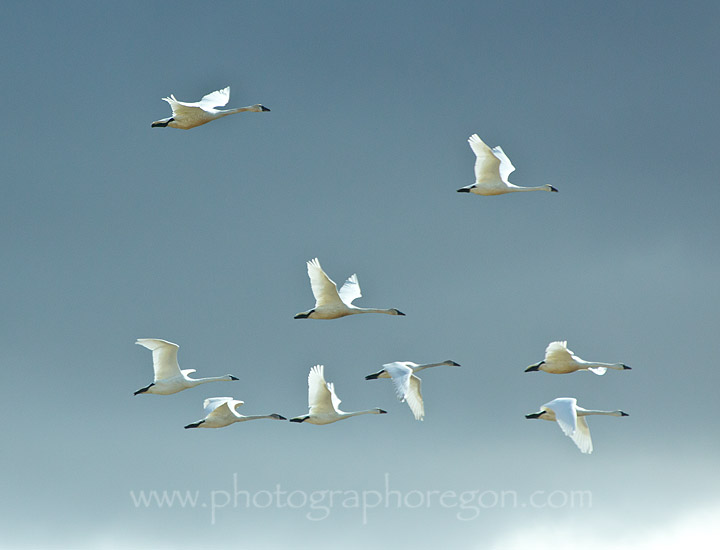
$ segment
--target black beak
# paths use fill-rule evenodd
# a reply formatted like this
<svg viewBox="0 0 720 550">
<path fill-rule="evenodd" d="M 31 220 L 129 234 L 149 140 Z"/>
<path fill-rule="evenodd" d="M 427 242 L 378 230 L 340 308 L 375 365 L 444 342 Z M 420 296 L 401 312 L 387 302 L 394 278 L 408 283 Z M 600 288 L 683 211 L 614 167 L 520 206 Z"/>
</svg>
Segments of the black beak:
<svg viewBox="0 0 720 550">
<path fill-rule="evenodd" d="M 553 192 L 558 192 L 558 189 L 553 186 L 550 186 L 550 191 Z"/>
<path fill-rule="evenodd" d="M 624 370 L 632 370 L 631 367 L 628 366 L 624 364 L 622 365 Z"/>
<path fill-rule="evenodd" d="M 545 414 L 545 411 L 540 411 L 542 412 L 528 414 L 526 415 L 525 416 L 526 419 L 536 419 Z"/>
<path fill-rule="evenodd" d="M 468 188 L 461 188 L 456 190 L 458 191 L 456 192 L 463 193 L 469 193 L 470 191 L 470 189 Z"/>
<path fill-rule="evenodd" d="M 261 109 L 262 111 L 266 111 L 269 112 L 270 110 L 270 109 L 266 107 L 261 105 Z"/>
</svg>

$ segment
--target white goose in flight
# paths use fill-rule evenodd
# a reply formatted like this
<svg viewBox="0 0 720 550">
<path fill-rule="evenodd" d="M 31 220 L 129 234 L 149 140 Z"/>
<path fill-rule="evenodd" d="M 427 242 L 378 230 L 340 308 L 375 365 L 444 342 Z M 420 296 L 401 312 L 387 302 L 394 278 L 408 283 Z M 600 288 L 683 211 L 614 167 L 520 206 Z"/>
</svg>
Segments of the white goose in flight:
<svg viewBox="0 0 720 550">
<path fill-rule="evenodd" d="M 366 414 L 387 414 L 384 410 L 378 408 L 354 412 L 342 412 L 338 407 L 341 402 L 335 392 L 333 383 L 327 383 L 324 378 L 324 365 L 317 365 L 311 368 L 308 377 L 308 394 L 309 410 L 308 414 L 292 418 L 289 422 L 306 423 L 320 425 L 328 424 L 355 416 Z"/>
<path fill-rule="evenodd" d="M 177 358 L 178 345 L 161 339 L 138 339 L 135 343 L 152 351 L 154 374 L 154 381 L 147 386 L 135 391 L 134 395 L 146 393 L 164 395 L 172 394 L 205 383 L 216 381 L 232 381 L 239 379 L 229 374 L 223 376 L 197 379 L 190 379 L 187 375 L 197 371 L 193 369 L 180 370 Z"/>
<path fill-rule="evenodd" d="M 460 367 L 459 363 L 449 360 L 439 363 L 434 363 L 421 365 L 411 362 L 395 362 L 382 365 L 383 369 L 377 372 L 366 376 L 365 379 L 370 380 L 381 378 L 391 378 L 395 386 L 398 398 L 402 401 L 406 401 L 416 419 L 422 421 L 424 417 L 424 404 L 421 392 L 421 379 L 414 374 L 428 368 L 439 366 L 453 366 Z"/>
<path fill-rule="evenodd" d="M 590 415 L 628 416 L 628 414 L 620 410 L 612 411 L 588 410 L 578 406 L 575 398 L 564 398 L 555 399 L 543 405 L 539 412 L 525 415 L 529 419 L 542 419 L 556 422 L 566 436 L 570 437 L 582 453 L 590 454 L 593 450 L 592 442 L 588 425 L 584 417 Z"/>
<path fill-rule="evenodd" d="M 544 191 L 557 192 L 556 188 L 548 184 L 536 187 L 523 187 L 512 184 L 508 181 L 508 177 L 515 169 L 511 162 L 500 146 L 490 148 L 481 140 L 477 134 L 473 134 L 468 140 L 469 144 L 476 156 L 475 169 L 476 183 L 458 189 L 457 192 L 471 193 L 488 196 L 515 192 L 536 191 Z"/>
<path fill-rule="evenodd" d="M 172 95 L 161 99 L 168 102 L 172 109 L 172 116 L 152 123 L 152 127 L 170 127 L 182 129 L 190 129 L 204 124 L 225 116 L 241 112 L 262 112 L 271 110 L 259 104 L 246 107 L 224 110 L 215 109 L 227 105 L 230 95 L 230 87 L 212 92 L 206 95 L 199 102 L 180 102 Z"/>
<path fill-rule="evenodd" d="M 556 374 L 565 374 L 575 372 L 579 370 L 586 370 L 598 375 L 604 375 L 608 369 L 621 370 L 630 370 L 632 368 L 622 363 L 613 363 L 591 362 L 581 359 L 568 349 L 566 341 L 556 341 L 550 343 L 546 348 L 544 360 L 529 366 L 524 371 L 529 372 L 541 371 Z"/>
<path fill-rule="evenodd" d="M 329 278 L 320 266 L 319 260 L 315 258 L 307 262 L 307 269 L 311 284 L 312 291 L 316 301 L 315 308 L 296 314 L 294 319 L 334 319 L 360 313 L 380 313 L 402 316 L 406 315 L 395 308 L 389 309 L 360 308 L 352 305 L 353 301 L 362 296 L 356 274 L 351 275 L 338 292 L 336 284 Z"/>
<path fill-rule="evenodd" d="M 237 407 L 241 406 L 245 402 L 229 397 L 213 397 L 205 400 L 203 405 L 206 415 L 203 419 L 187 425 L 186 424 L 185 429 L 194 428 L 221 428 L 237 422 L 241 422 L 260 419 L 267 419 L 286 420 L 286 418 L 278 414 L 245 416 L 237 413 Z"/>
</svg>

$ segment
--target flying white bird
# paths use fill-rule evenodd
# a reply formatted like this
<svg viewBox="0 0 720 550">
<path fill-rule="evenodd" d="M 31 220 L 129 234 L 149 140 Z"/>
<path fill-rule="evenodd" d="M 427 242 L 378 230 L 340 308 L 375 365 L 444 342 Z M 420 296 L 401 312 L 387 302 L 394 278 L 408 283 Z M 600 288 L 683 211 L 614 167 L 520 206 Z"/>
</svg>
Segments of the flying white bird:
<svg viewBox="0 0 720 550">
<path fill-rule="evenodd" d="M 598 375 L 604 375 L 608 368 L 618 370 L 630 370 L 632 368 L 622 363 L 613 363 L 591 362 L 581 359 L 568 349 L 566 341 L 556 341 L 550 343 L 546 348 L 544 361 L 528 366 L 524 372 L 542 371 L 555 374 L 562 374 L 571 373 L 580 370 L 586 370 Z"/>
<path fill-rule="evenodd" d="M 190 129 L 231 114 L 242 112 L 262 112 L 271 110 L 260 104 L 245 107 L 226 110 L 219 110 L 215 108 L 224 106 L 228 103 L 230 95 L 230 86 L 223 89 L 215 91 L 206 95 L 198 102 L 180 102 L 172 95 L 161 99 L 169 103 L 172 109 L 172 116 L 152 123 L 152 127 L 170 127 L 182 129 Z"/>
<path fill-rule="evenodd" d="M 500 146 L 490 148 L 475 134 L 468 139 L 470 146 L 476 155 L 475 170 L 476 183 L 459 189 L 456 192 L 472 193 L 485 196 L 505 194 L 513 192 L 534 191 L 543 191 L 558 192 L 556 188 L 548 184 L 536 187 L 525 187 L 517 186 L 509 182 L 508 178 L 515 168 Z"/>
<path fill-rule="evenodd" d="M 185 426 L 185 429 L 192 428 L 219 428 L 227 426 L 233 423 L 261 419 L 267 419 L 286 420 L 286 418 L 278 414 L 246 416 L 242 415 L 237 412 L 237 407 L 241 406 L 245 402 L 229 397 L 215 397 L 204 400 L 203 407 L 207 416 L 203 419 Z"/>
<path fill-rule="evenodd" d="M 324 378 L 324 365 L 317 365 L 311 368 L 308 377 L 308 392 L 309 414 L 291 418 L 290 421 L 300 423 L 305 422 L 317 425 L 324 425 L 355 416 L 365 414 L 387 414 L 384 410 L 378 408 L 354 412 L 341 412 L 338 407 L 341 401 L 335 393 L 333 383 L 327 383 Z"/>
<path fill-rule="evenodd" d="M 319 260 L 316 258 L 307 262 L 307 269 L 316 303 L 313 309 L 295 315 L 294 319 L 334 319 L 350 315 L 364 313 L 382 313 L 392 315 L 406 315 L 396 309 L 384 309 L 362 308 L 351 305 L 354 300 L 361 297 L 361 292 L 356 274 L 351 275 L 338 292 L 336 284 L 326 275 L 320 265 Z"/>
<path fill-rule="evenodd" d="M 576 398 L 557 398 L 542 406 L 539 412 L 525 415 L 527 419 L 542 419 L 550 421 L 556 421 L 564 434 L 572 439 L 582 453 L 590 454 L 593 450 L 592 442 L 588 425 L 584 417 L 590 415 L 628 416 L 628 414 L 620 410 L 611 411 L 588 410 L 577 406 Z"/>
<path fill-rule="evenodd" d="M 383 369 L 377 372 L 366 376 L 365 379 L 369 380 L 381 378 L 391 378 L 395 387 L 399 401 L 406 401 L 417 420 L 423 420 L 424 416 L 424 404 L 421 392 L 421 379 L 414 374 L 428 368 L 439 366 L 453 366 L 460 367 L 459 363 L 449 360 L 439 363 L 427 364 L 421 365 L 411 362 L 395 362 L 382 365 Z"/>
<path fill-rule="evenodd" d="M 204 383 L 216 381 L 228 381 L 239 379 L 229 374 L 224 376 L 196 379 L 190 379 L 187 375 L 197 371 L 193 369 L 180 370 L 177 358 L 178 345 L 161 339 L 138 339 L 135 343 L 152 351 L 154 374 L 154 381 L 147 386 L 136 391 L 134 395 L 145 393 L 165 395 L 173 394 L 178 392 Z"/>
</svg>

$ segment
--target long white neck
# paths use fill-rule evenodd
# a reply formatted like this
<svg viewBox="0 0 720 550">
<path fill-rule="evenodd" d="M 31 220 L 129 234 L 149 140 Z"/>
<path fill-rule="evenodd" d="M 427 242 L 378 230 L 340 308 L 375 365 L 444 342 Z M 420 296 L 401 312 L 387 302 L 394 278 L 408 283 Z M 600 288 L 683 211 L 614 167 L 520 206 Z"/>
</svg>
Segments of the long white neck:
<svg viewBox="0 0 720 550">
<path fill-rule="evenodd" d="M 617 370 L 625 370 L 626 366 L 621 363 L 615 363 L 593 362 L 585 361 L 581 359 L 580 360 L 576 359 L 576 361 L 585 367 L 596 367 L 609 368 Z"/>
<path fill-rule="evenodd" d="M 392 315 L 399 315 L 399 312 L 395 309 L 387 309 L 365 308 L 361 308 L 353 306 L 352 309 L 353 313 L 380 313 Z"/>
<path fill-rule="evenodd" d="M 230 381 L 234 379 L 228 375 L 223 376 L 203 378 L 197 379 L 191 379 L 186 377 L 187 382 L 192 386 L 196 386 L 202 384 L 210 382 L 221 381 Z"/>
<path fill-rule="evenodd" d="M 240 422 L 244 421 L 262 419 L 276 419 L 277 417 L 278 416 L 268 415 L 249 415 L 247 416 L 242 416 L 236 420 L 236 422 Z"/>
<path fill-rule="evenodd" d="M 538 191 L 550 191 L 550 190 L 547 186 L 525 187 L 520 186 L 516 186 L 512 185 L 514 186 L 509 187 L 509 191 L 512 192 Z"/>
<path fill-rule="evenodd" d="M 413 367 L 411 367 L 413 371 L 413 373 L 418 372 L 425 369 L 438 366 L 444 366 L 448 364 L 446 362 L 442 362 L 440 363 L 436 363 L 420 365 Z"/>
<path fill-rule="evenodd" d="M 381 414 L 381 413 L 380 409 L 372 409 L 368 410 L 353 412 L 345 412 L 339 413 L 342 418 L 347 418 L 360 415 L 367 414 Z"/>
<path fill-rule="evenodd" d="M 240 112 L 240 109 L 231 109 L 229 110 L 218 110 L 217 112 L 213 113 L 213 118 L 217 119 L 232 114 L 236 114 L 234 113 Z"/>
<path fill-rule="evenodd" d="M 219 110 L 216 115 L 218 118 L 224 116 L 241 112 L 255 111 L 254 106 L 246 106 L 248 107 L 237 108 L 225 110 Z"/>
<path fill-rule="evenodd" d="M 625 416 L 624 412 L 619 410 L 615 411 L 611 411 L 589 410 L 577 407 L 577 416 L 600 415 L 621 416 Z"/>
</svg>

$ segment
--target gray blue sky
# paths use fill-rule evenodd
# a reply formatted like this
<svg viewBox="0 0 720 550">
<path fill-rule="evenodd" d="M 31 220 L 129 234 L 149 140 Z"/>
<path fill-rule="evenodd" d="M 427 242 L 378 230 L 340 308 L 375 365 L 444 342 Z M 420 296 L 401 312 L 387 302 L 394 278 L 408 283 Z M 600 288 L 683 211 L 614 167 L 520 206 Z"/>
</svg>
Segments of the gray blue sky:
<svg viewBox="0 0 720 550">
<path fill-rule="evenodd" d="M 587 548 L 657 548 L 693 533 L 695 549 L 720 535 L 710 522 L 692 523 L 718 514 L 720 444 L 716 422 L 718 375 L 718 172 L 718 4 L 714 2 L 548 2 L 128 2 L 110 3 L 5 2 L 0 8 L 4 100 L 0 229 L 2 234 L 1 401 L 5 412 L 0 526 L 7 548 L 156 549 L 225 545 L 246 548 L 561 548 L 582 539 Z M 245 401 L 244 414 L 302 415 L 307 409 L 307 372 L 321 363 L 348 411 L 383 406 L 389 415 L 366 416 L 323 427 L 260 420 L 217 430 L 182 430 L 201 416 L 203 398 L 228 395 Z M 328 322 L 292 320 L 314 304 L 304 263 L 315 256 L 338 284 L 357 272 L 364 295 L 356 305 L 400 308 L 407 317 L 362 315 Z M 473 155 L 466 140 L 473 133 L 504 149 L 517 168 L 510 180 L 519 185 L 553 184 L 561 192 L 479 197 L 454 192 L 473 181 Z M 132 343 L 141 336 L 178 342 L 180 364 L 205 376 L 233 373 L 239 382 L 210 384 L 169 396 L 132 396 L 152 379 L 150 352 Z M 574 396 L 587 408 L 626 410 L 630 417 L 590 419 L 595 452 L 586 457 L 551 423 L 525 421 L 524 415 L 557 396 Z M 189 131 L 150 128 L 150 122 L 170 115 L 166 94 L 188 102 L 229 84 L 231 108 L 262 102 L 272 112 L 239 114 Z M 387 381 L 365 382 L 363 377 L 391 361 L 436 362 L 449 358 L 463 368 L 425 371 L 425 422 L 416 422 Z M 523 373 L 552 340 L 563 340 L 584 359 L 628 363 L 633 371 L 561 376 Z M 135 505 L 140 490 L 197 495 L 195 505 Z M 569 505 L 570 494 L 591 494 L 591 506 Z"/>
</svg>

